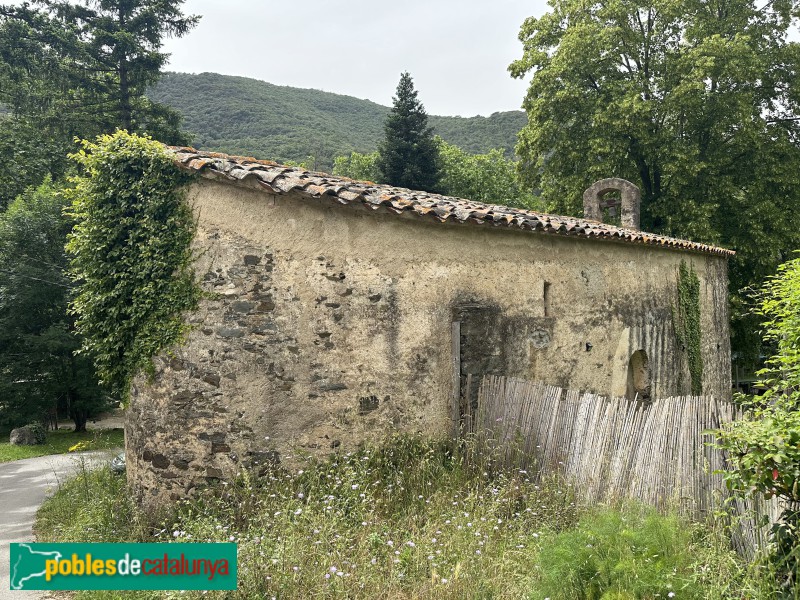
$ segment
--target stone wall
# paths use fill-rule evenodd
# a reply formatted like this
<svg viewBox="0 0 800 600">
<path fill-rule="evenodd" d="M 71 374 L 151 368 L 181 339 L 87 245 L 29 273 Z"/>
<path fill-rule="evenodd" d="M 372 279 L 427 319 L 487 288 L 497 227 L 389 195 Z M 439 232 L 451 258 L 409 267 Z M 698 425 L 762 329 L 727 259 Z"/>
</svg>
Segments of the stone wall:
<svg viewBox="0 0 800 600">
<path fill-rule="evenodd" d="M 680 260 L 692 264 L 700 277 L 705 393 L 727 397 L 730 385 L 725 258 L 640 245 L 435 222 L 372 211 L 356 206 L 336 206 L 201 180 L 190 195 L 199 219 L 197 271 L 209 296 L 190 319 L 194 327 L 185 345 L 156 360 L 156 377 L 136 380 L 127 422 L 128 477 L 138 495 L 149 504 L 184 496 L 187 490 L 232 475 L 244 467 L 260 470 L 272 462 L 291 463 L 297 451 L 327 452 L 352 448 L 361 442 L 397 430 L 441 436 L 451 430 L 454 371 L 452 322 L 460 322 L 460 371 L 524 377 L 573 389 L 625 395 L 631 355 L 644 349 L 653 396 L 687 394 L 689 387 L 686 353 L 677 345 L 672 320 Z"/>
</svg>

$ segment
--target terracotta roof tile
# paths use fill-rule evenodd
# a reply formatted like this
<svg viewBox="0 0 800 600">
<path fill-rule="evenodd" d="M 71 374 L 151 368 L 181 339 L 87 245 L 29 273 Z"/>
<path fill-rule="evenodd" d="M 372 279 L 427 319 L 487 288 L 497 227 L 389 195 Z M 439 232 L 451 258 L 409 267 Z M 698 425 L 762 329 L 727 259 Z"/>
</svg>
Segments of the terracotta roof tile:
<svg viewBox="0 0 800 600">
<path fill-rule="evenodd" d="M 491 225 L 573 236 L 622 240 L 633 243 L 683 249 L 729 257 L 734 255 L 734 251 L 699 243 L 622 228 L 596 221 L 548 214 L 527 210 L 483 203 L 334 176 L 247 157 L 238 157 L 181 147 L 171 147 L 179 167 L 213 178 L 230 181 L 254 180 L 266 190 L 276 194 L 293 192 L 311 198 L 326 198 L 341 204 L 360 204 L 375 209 L 383 207 L 394 213 L 412 212 L 421 217 L 434 218 L 442 222 L 472 223 L 485 226 Z"/>
</svg>

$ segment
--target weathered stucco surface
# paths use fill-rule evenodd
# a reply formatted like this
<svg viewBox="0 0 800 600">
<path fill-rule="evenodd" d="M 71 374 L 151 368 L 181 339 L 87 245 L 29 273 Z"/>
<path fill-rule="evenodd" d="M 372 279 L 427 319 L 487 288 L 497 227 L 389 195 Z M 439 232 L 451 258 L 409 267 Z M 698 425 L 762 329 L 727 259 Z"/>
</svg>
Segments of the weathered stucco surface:
<svg viewBox="0 0 800 600">
<path fill-rule="evenodd" d="M 726 258 L 649 246 L 428 221 L 348 206 L 341 207 L 201 180 L 189 195 L 199 217 L 197 270 L 210 296 L 191 320 L 195 327 L 185 345 L 157 361 L 155 379 L 137 379 L 126 426 L 129 481 L 148 504 L 183 496 L 187 489 L 274 461 L 290 461 L 296 452 L 342 450 L 394 430 L 441 435 L 451 432 L 451 404 L 454 373 L 452 322 L 461 321 L 461 371 L 524 377 L 572 388 L 623 396 L 629 388 L 629 364 L 632 354 L 642 349 L 648 358 L 649 391 L 654 397 L 688 393 L 690 383 L 685 350 L 676 341 L 672 319 L 680 261 L 692 264 L 700 279 L 705 392 L 724 399 L 730 391 Z"/>
</svg>

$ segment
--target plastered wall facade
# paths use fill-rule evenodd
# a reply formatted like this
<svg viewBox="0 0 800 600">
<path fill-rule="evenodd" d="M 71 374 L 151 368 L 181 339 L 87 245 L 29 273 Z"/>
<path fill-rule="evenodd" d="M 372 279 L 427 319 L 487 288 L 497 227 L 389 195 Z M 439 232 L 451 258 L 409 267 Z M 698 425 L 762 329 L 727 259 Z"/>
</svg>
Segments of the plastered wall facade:
<svg viewBox="0 0 800 600">
<path fill-rule="evenodd" d="M 685 350 L 676 339 L 672 320 L 680 261 L 690 263 L 700 278 L 704 393 L 726 399 L 730 389 L 726 258 L 656 247 L 408 218 L 354 206 L 335 206 L 201 179 L 189 195 L 199 220 L 197 274 L 209 296 L 190 320 L 194 327 L 185 345 L 156 360 L 156 377 L 136 379 L 126 428 L 128 476 L 135 492 L 146 503 L 159 503 L 183 496 L 190 490 L 250 467 L 258 471 L 275 462 L 291 462 L 298 451 L 328 452 L 353 448 L 363 441 L 397 430 L 447 436 L 453 429 L 453 389 L 460 373 L 515 375 L 569 388 L 623 396 L 629 388 L 631 355 L 641 350 L 647 358 L 648 393 L 663 396 L 688 393 L 690 382 Z M 458 357 L 454 359 L 453 322 L 459 322 Z"/>
</svg>

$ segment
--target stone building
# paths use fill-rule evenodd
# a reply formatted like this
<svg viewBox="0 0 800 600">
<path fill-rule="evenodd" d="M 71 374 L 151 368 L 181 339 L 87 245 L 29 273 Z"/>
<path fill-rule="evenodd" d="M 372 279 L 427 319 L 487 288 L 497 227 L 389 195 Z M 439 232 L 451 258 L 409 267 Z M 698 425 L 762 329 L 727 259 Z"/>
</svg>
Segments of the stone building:
<svg viewBox="0 0 800 600">
<path fill-rule="evenodd" d="M 255 160 L 176 148 L 176 161 L 199 176 L 188 195 L 198 218 L 198 275 L 209 294 L 190 321 L 195 325 L 185 345 L 157 362 L 155 379 L 135 381 L 126 429 L 129 480 L 146 503 L 182 496 L 187 489 L 266 462 L 290 460 L 296 449 L 325 452 L 352 448 L 361 441 L 395 430 L 442 436 L 453 431 L 466 373 L 516 376 L 574 389 L 643 398 L 689 393 L 688 355 L 674 323 L 679 266 L 685 262 L 700 278 L 702 392 L 725 399 L 731 390 L 727 297 L 727 261 L 731 251 L 638 231 L 638 189 L 623 180 L 604 180 L 586 191 L 584 219 L 542 214 L 345 179 Z M 620 190 L 623 228 L 602 223 L 606 191 Z"/>
</svg>

